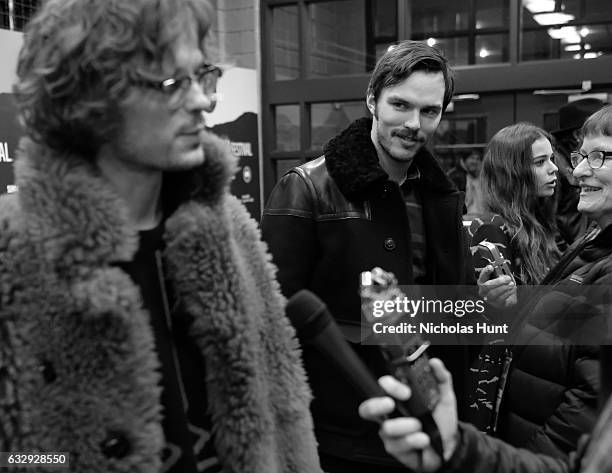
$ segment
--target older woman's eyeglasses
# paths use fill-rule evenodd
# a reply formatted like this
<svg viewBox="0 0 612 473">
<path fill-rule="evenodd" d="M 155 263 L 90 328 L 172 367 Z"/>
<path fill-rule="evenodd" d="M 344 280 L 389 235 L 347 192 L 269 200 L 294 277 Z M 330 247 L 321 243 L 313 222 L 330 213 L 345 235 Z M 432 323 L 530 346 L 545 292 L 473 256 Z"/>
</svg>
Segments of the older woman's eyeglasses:
<svg viewBox="0 0 612 473">
<path fill-rule="evenodd" d="M 222 74 L 222 70 L 217 66 L 209 64 L 204 64 L 193 73 L 158 81 L 139 75 L 131 80 L 136 85 L 152 88 L 158 90 L 171 97 L 177 102 L 181 102 L 194 81 L 200 86 L 206 96 L 213 97 L 216 93 L 217 82 Z"/>
<path fill-rule="evenodd" d="M 583 154 L 583 153 L 579 151 L 575 151 L 571 152 L 570 156 L 570 160 L 572 168 L 575 169 L 585 158 L 587 161 L 587 163 L 591 169 L 598 169 L 602 167 L 605 160 L 612 157 L 612 151 L 604 151 L 594 150 L 587 154 Z"/>
</svg>

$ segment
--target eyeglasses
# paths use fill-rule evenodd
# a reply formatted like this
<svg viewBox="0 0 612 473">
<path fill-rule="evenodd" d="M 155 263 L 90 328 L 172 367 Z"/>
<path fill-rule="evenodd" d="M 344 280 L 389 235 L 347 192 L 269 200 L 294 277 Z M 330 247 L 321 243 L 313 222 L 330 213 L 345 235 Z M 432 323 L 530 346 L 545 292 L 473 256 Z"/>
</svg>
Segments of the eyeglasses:
<svg viewBox="0 0 612 473">
<path fill-rule="evenodd" d="M 604 151 L 594 150 L 587 154 L 586 155 L 579 151 L 571 152 L 570 156 L 570 160 L 572 168 L 575 169 L 586 157 L 588 165 L 592 169 L 598 169 L 602 167 L 605 159 L 612 158 L 612 151 Z"/>
<path fill-rule="evenodd" d="M 217 66 L 209 64 L 204 64 L 193 73 L 166 79 L 161 81 L 150 79 L 139 74 L 138 76 L 132 79 L 132 84 L 152 88 L 158 90 L 171 97 L 175 105 L 181 103 L 194 81 L 201 87 L 205 95 L 212 98 L 216 93 L 217 81 L 222 75 L 222 70 Z"/>
</svg>

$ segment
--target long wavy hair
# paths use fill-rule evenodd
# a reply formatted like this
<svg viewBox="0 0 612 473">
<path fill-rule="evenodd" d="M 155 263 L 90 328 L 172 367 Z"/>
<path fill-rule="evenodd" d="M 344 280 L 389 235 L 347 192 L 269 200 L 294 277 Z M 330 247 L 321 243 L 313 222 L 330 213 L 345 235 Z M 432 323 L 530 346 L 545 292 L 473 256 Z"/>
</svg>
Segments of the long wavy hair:
<svg viewBox="0 0 612 473">
<path fill-rule="evenodd" d="M 556 201 L 554 197 L 537 197 L 536 177 L 532 169 L 533 163 L 532 144 L 542 136 L 552 142 L 552 138 L 547 132 L 532 124 L 522 122 L 504 128 L 496 133 L 487 146 L 484 157 L 481 177 L 484 205 L 489 211 L 500 215 L 506 222 L 511 238 L 510 242 L 512 254 L 518 261 L 516 269 L 522 282 L 526 284 L 536 284 L 540 282 L 549 269 L 559 259 L 559 252 L 555 240 L 556 226 L 555 221 Z"/>
<path fill-rule="evenodd" d="M 213 17 L 213 12 L 207 0 L 47 0 L 27 26 L 17 68 L 18 82 L 14 88 L 21 121 L 25 127 L 27 136 L 61 152 L 69 151 L 91 156 L 96 153 L 100 145 L 111 139 L 121 122 L 118 107 L 129 91 L 136 71 L 146 68 L 146 72 L 159 73 L 165 61 L 173 61 L 176 43 L 184 34 L 194 34 L 203 52 L 205 38 Z"/>
</svg>

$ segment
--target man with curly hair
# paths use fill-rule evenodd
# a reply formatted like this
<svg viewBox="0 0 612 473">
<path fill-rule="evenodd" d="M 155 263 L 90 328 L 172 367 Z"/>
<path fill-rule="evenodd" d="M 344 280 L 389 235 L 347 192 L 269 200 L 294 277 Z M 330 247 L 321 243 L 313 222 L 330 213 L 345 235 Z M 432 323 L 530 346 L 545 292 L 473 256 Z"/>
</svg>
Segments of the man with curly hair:
<svg viewBox="0 0 612 473">
<path fill-rule="evenodd" d="M 104 473 L 213 472 L 224 471 L 251 473 L 320 472 L 309 410 L 310 395 L 293 329 L 285 317 L 283 300 L 256 225 L 239 201 L 229 195 L 228 184 L 235 166 L 226 143 L 205 131 L 204 112 L 212 108 L 219 69 L 209 63 L 204 43 L 213 12 L 205 0 L 48 0 L 28 26 L 19 59 L 16 95 L 21 119 L 26 131 L 16 162 L 17 193 L 0 197 L 0 452 L 68 452 L 70 472 Z"/>
</svg>

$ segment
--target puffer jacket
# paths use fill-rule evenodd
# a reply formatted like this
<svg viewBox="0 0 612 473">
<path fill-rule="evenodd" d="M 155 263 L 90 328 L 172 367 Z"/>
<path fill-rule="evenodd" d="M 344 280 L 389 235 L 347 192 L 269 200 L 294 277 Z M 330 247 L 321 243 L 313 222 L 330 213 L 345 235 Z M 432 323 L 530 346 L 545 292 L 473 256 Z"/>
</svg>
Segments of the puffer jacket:
<svg viewBox="0 0 612 473">
<path fill-rule="evenodd" d="M 116 263 L 130 261 L 138 246 L 138 234 L 128 224 L 126 207 L 86 157 L 60 154 L 25 139 L 16 162 L 18 193 L 0 198 L 0 451 L 70 452 L 70 471 L 84 473 L 158 473 L 163 442 L 158 366 L 152 330 L 137 287 Z M 216 451 L 225 471 L 249 473 L 320 473 L 309 407 L 311 398 L 293 329 L 284 315 L 284 301 L 258 229 L 241 204 L 227 192 L 233 168 L 227 145 L 209 134 L 203 142 L 207 161 L 197 169 L 164 176 L 164 206 L 172 211 L 166 223 L 164 260 L 171 283 L 193 321 L 189 332 L 199 347 L 205 364 L 208 411 L 212 419 Z M 106 448 L 118 444 L 123 448 Z"/>
<path fill-rule="evenodd" d="M 600 473 L 612 473 L 612 458 L 609 453 L 612 446 L 612 398 L 609 398 L 603 408 L 596 425 L 591 434 L 582 436 L 576 450 L 571 453 L 568 459 L 560 459 L 514 447 L 498 439 L 493 438 L 478 431 L 472 425 L 459 423 L 457 445 L 452 456 L 437 473 Z M 608 380 L 612 373 L 606 373 Z"/>
<path fill-rule="evenodd" d="M 513 347 L 513 359 L 501 406 L 498 436 L 513 445 L 564 459 L 575 448 L 581 435 L 590 432 L 596 421 L 600 381 L 599 347 L 607 330 L 606 308 L 603 303 L 612 280 L 612 225 L 592 239 L 587 236 L 577 242 L 543 280 L 532 302 L 522 311 L 520 327 L 514 329 L 515 335 L 509 342 Z"/>
</svg>

